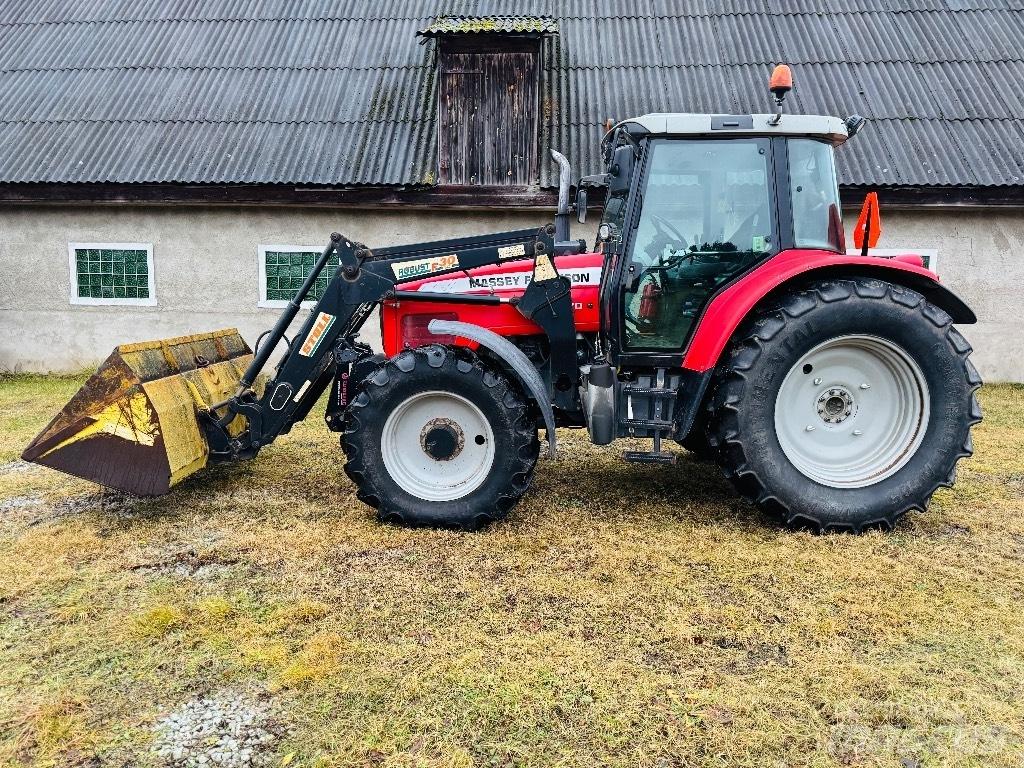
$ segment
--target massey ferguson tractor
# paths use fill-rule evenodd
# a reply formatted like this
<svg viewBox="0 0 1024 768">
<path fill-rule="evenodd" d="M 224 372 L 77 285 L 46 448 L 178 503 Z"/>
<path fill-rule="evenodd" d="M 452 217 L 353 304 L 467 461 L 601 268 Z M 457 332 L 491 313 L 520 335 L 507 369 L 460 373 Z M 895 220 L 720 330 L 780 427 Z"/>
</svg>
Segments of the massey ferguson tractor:
<svg viewBox="0 0 1024 768">
<path fill-rule="evenodd" d="M 534 229 L 375 249 L 335 233 L 273 329 L 263 334 L 253 354 L 235 329 L 119 347 L 24 452 L 23 458 L 138 495 L 159 495 L 210 463 L 249 459 L 306 416 L 327 390 L 326 428 L 339 433 L 348 477 L 382 520 L 473 529 L 506 515 L 529 488 L 540 452 L 539 428 L 543 426 L 548 456 L 555 457 L 557 427 L 584 428 L 598 446 L 623 438 L 650 439 L 650 450 L 625 450 L 623 460 L 673 465 L 679 452 L 664 450 L 669 439 L 720 465 L 741 495 L 788 525 L 827 530 L 889 529 L 905 512 L 925 509 L 933 492 L 954 482 L 956 463 L 972 453 L 970 428 L 982 418 L 975 394 L 982 382 L 968 358 L 972 349 L 952 324 L 976 322 L 973 312 L 912 254 L 885 258 L 869 253 L 879 231 L 877 206 L 870 197 L 854 235 L 860 253 L 847 254 L 833 153 L 862 127 L 864 119 L 782 114 L 782 100 L 792 84 L 787 67 L 772 75 L 775 114 L 648 114 L 615 124 L 601 142 L 606 171 L 579 179 L 575 210 L 583 222 L 588 191 L 604 190 L 604 209 L 593 250 L 569 236 L 570 170 L 563 156 L 555 223 Z M 293 341 L 284 336 L 319 275 L 330 265 L 334 275 Z M 380 355 L 358 340 L 360 329 L 379 306 L 384 350 Z M 273 369 L 268 364 L 282 341 L 286 349 Z"/>
</svg>

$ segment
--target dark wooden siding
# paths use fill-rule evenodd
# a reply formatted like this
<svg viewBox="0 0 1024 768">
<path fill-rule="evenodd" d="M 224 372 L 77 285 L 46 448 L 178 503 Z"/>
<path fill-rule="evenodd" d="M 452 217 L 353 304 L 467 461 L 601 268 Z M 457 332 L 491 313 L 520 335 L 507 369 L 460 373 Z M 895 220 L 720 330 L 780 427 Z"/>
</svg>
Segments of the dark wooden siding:
<svg viewBox="0 0 1024 768">
<path fill-rule="evenodd" d="M 442 49 L 440 56 L 439 121 L 439 181 L 443 184 L 501 186 L 527 186 L 537 183 L 537 74 L 538 58 L 536 50 L 486 50 L 482 51 Z"/>
</svg>

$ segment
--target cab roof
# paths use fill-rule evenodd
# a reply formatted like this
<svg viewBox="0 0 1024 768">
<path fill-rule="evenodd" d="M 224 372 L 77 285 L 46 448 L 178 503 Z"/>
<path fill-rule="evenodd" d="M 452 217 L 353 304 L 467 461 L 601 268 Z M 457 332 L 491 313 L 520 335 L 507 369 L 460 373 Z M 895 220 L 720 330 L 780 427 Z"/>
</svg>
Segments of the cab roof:
<svg viewBox="0 0 1024 768">
<path fill-rule="evenodd" d="M 771 114 L 721 115 L 682 113 L 651 113 L 622 121 L 619 125 L 626 127 L 630 134 L 636 137 L 640 135 L 720 136 L 761 135 L 799 136 L 824 140 L 836 146 L 846 141 L 849 136 L 845 121 L 839 117 L 812 115 L 783 114 L 777 126 L 770 123 L 776 116 Z"/>
</svg>

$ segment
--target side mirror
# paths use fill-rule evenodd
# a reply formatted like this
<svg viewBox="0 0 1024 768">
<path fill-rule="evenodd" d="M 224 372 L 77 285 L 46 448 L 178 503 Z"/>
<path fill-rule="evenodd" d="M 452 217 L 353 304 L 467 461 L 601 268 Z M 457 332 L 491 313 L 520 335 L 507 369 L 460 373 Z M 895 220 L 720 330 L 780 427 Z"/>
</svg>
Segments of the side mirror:
<svg viewBox="0 0 1024 768">
<path fill-rule="evenodd" d="M 855 114 L 846 118 L 844 122 L 848 132 L 848 137 L 851 138 L 855 136 L 867 122 L 866 118 Z"/>
<path fill-rule="evenodd" d="M 577 220 L 581 224 L 585 223 L 587 214 L 588 196 L 585 188 L 580 187 L 577 192 L 575 204 L 576 208 Z"/>
<path fill-rule="evenodd" d="M 612 162 L 609 171 L 609 195 L 621 194 L 628 191 L 633 171 L 634 161 L 634 154 L 631 146 L 625 145 L 616 148 L 613 154 Z"/>
</svg>

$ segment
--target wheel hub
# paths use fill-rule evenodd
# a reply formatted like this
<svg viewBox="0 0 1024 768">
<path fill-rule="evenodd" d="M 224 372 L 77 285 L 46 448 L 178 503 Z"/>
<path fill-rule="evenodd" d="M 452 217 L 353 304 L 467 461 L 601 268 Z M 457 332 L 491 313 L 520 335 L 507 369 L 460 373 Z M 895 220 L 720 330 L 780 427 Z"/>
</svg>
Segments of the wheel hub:
<svg viewBox="0 0 1024 768">
<path fill-rule="evenodd" d="M 438 461 L 446 461 L 456 458 L 461 452 L 465 442 L 465 435 L 458 423 L 446 418 L 435 418 L 425 424 L 421 431 L 420 438 L 420 444 L 424 452 L 432 458 Z"/>
<path fill-rule="evenodd" d="M 856 404 L 852 395 L 846 388 L 839 386 L 827 388 L 818 395 L 815 405 L 818 416 L 827 424 L 841 424 L 856 413 Z"/>
<path fill-rule="evenodd" d="M 929 418 L 928 388 L 923 372 L 912 356 L 892 342 L 879 337 L 853 334 L 833 338 L 814 347 L 796 361 L 782 382 L 775 403 L 775 428 L 780 447 L 790 462 L 800 473 L 824 486 L 836 488 L 860 488 L 876 484 L 898 471 L 913 457 L 925 435 Z"/>
<path fill-rule="evenodd" d="M 480 487 L 488 478 L 495 459 L 495 436 L 490 422 L 481 409 L 467 398 L 452 392 L 431 390 L 412 395 L 395 407 L 385 420 L 381 438 L 381 455 L 384 464 L 393 481 L 404 491 L 425 501 L 450 501 L 464 497 Z"/>
</svg>

